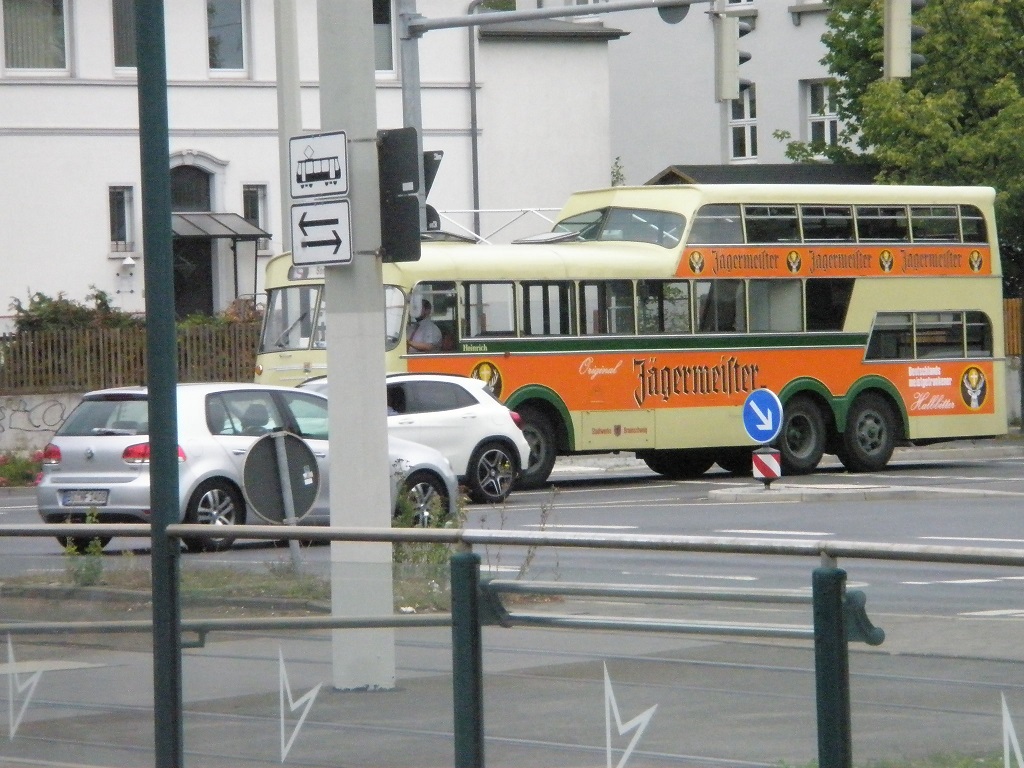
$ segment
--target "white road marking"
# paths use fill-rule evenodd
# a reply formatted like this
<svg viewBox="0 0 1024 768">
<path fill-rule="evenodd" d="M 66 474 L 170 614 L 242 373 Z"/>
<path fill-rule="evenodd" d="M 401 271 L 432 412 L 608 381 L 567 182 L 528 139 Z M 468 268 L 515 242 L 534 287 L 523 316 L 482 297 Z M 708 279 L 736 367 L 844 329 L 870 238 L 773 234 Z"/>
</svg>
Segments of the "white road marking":
<svg viewBox="0 0 1024 768">
<path fill-rule="evenodd" d="M 805 531 L 762 530 L 754 529 L 720 529 L 715 532 L 725 534 L 748 535 L 766 535 L 810 537 L 822 537 L 833 536 L 834 534 L 825 532 Z"/>
<path fill-rule="evenodd" d="M 945 541 L 954 541 L 959 542 L 963 541 L 993 543 L 1007 543 L 1024 544 L 1024 539 L 1014 538 L 973 537 L 934 536 L 922 536 L 917 538 L 922 540 Z"/>
<path fill-rule="evenodd" d="M 521 526 L 524 528 L 532 528 L 545 530 L 548 529 L 568 529 L 591 530 L 637 530 L 639 526 L 617 525 L 597 525 L 575 524 L 529 524 Z"/>
</svg>

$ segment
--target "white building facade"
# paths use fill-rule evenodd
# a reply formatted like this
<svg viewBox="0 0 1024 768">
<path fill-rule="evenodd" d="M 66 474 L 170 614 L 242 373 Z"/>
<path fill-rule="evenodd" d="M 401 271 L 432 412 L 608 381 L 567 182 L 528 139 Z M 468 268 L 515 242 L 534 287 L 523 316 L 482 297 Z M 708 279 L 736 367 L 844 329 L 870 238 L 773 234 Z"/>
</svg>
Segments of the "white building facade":
<svg viewBox="0 0 1024 768">
<path fill-rule="evenodd" d="M 526 209 L 557 210 L 572 191 L 608 185 L 615 166 L 626 183 L 644 183 L 670 165 L 784 163 L 784 143 L 771 137 L 780 128 L 798 139 L 836 135 L 821 60 L 826 3 L 795 0 L 715 0 L 751 23 L 754 30 L 739 42 L 753 59 L 739 68 L 747 86 L 736 102 L 714 100 L 714 39 L 708 4 L 695 4 L 681 24 L 668 25 L 651 9 L 576 18 L 429 31 L 419 40 L 423 147 L 445 153 L 429 199 L 446 229 L 476 231 L 495 241 L 546 230 L 549 222 L 531 213 L 504 227 Z M 141 198 L 133 0 L 4 0 L 0 5 L 0 179 L 0 229 L 4 234 L 5 293 L 0 332 L 11 327 L 6 304 L 39 293 L 82 301 L 94 288 L 109 293 L 115 305 L 134 313 L 144 310 Z M 229 214 L 270 234 L 261 239 L 175 238 L 177 314 L 223 311 L 236 296 L 260 296 L 265 259 L 284 250 L 277 86 L 276 0 L 175 0 L 165 3 L 172 206 L 176 212 Z M 390 129 L 404 124 L 395 0 L 368 0 L 374 7 L 378 125 Z M 302 133 L 320 129 L 316 0 L 284 0 L 295 7 Z M 448 18 L 483 12 L 479 0 L 418 0 L 417 11 L 426 18 Z M 565 0 L 518 0 L 519 9 L 578 3 Z"/>
<path fill-rule="evenodd" d="M 645 183 L 669 165 L 779 164 L 789 162 L 785 157 L 786 142 L 772 136 L 777 131 L 787 131 L 793 140 L 821 139 L 835 144 L 838 126 L 825 81 L 828 73 L 820 62 L 826 51 L 822 42 L 828 3 L 808 0 L 721 0 L 715 5 L 750 25 L 751 31 L 739 39 L 738 48 L 750 54 L 750 60 L 739 66 L 742 87 L 739 100 L 719 102 L 715 99 L 715 51 L 711 4 L 694 4 L 682 22 L 668 26 L 654 14 L 637 11 L 616 14 L 615 24 L 632 33 L 610 45 L 611 139 L 613 157 L 618 157 L 627 183 Z"/>
<path fill-rule="evenodd" d="M 39 293 L 82 301 L 94 288 L 108 293 L 116 306 L 135 313 L 144 310 L 141 196 L 133 0 L 4 0 L 0 6 L 0 168 L 0 231 L 4 232 L 5 304 Z M 521 208 L 558 208 L 572 190 L 608 184 L 610 156 L 607 49 L 618 34 L 564 21 L 477 34 L 464 28 L 430 31 L 419 41 L 424 149 L 445 152 L 429 201 L 448 217 L 447 228 L 473 227 L 473 204 L 494 212 L 479 223 L 485 235 Z M 260 295 L 264 260 L 283 250 L 274 0 L 175 0 L 165 3 L 172 208 L 177 212 L 231 214 L 270 233 L 263 239 L 175 238 L 177 313 L 222 311 L 236 296 Z M 401 127 L 403 120 L 398 44 L 390 0 L 373 0 L 377 57 L 378 124 L 382 128 Z M 316 0 L 295 0 L 302 132 L 319 131 Z M 418 12 L 429 19 L 464 16 L 469 8 L 463 0 L 419 0 Z M 550 225 L 537 219 L 519 222 L 519 231 L 538 232 Z M 472 128 L 475 124 L 477 173 L 473 174 Z M 586 90 L 566 89 L 565 83 L 587 83 Z M 469 88 L 472 55 L 475 87 Z"/>
</svg>

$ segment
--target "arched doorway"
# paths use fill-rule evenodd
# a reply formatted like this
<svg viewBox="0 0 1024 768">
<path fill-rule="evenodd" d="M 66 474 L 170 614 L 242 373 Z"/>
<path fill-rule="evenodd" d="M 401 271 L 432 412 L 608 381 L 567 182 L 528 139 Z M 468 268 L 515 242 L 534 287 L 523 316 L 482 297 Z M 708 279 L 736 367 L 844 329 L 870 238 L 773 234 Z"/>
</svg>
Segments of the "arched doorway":
<svg viewBox="0 0 1024 768">
<path fill-rule="evenodd" d="M 192 314 L 213 315 L 214 307 L 213 282 L 213 240 L 208 237 L 175 237 L 173 250 L 174 256 L 174 293 L 176 318 L 181 319 Z M 196 165 L 180 165 L 170 169 L 171 183 L 171 211 L 178 213 L 211 211 L 211 187 L 212 175 Z"/>
</svg>

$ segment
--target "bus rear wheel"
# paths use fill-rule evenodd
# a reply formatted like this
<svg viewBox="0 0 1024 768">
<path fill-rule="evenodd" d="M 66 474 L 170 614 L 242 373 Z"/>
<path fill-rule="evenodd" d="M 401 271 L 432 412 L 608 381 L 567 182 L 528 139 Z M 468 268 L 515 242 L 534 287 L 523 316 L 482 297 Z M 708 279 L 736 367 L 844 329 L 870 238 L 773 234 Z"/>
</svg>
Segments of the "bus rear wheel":
<svg viewBox="0 0 1024 768">
<path fill-rule="evenodd" d="M 801 475 L 813 472 L 822 459 L 827 438 L 824 420 L 819 409 L 809 398 L 797 396 L 785 405 L 779 444 L 783 475 Z"/>
<path fill-rule="evenodd" d="M 554 427 L 541 411 L 533 408 L 516 409 L 522 420 L 522 430 L 530 448 L 529 463 L 524 467 L 517 483 L 517 487 L 527 489 L 541 487 L 548 479 L 555 463 L 557 452 Z"/>
<path fill-rule="evenodd" d="M 851 472 L 867 472 L 880 470 L 886 466 L 894 450 L 898 420 L 892 407 L 884 397 L 873 393 L 867 393 L 857 398 L 852 407 L 848 416 L 846 429 L 843 435 L 843 446 L 838 455 L 844 466 Z"/>
<path fill-rule="evenodd" d="M 715 457 L 709 452 L 691 449 L 677 449 L 655 451 L 643 454 L 641 458 L 651 470 L 667 478 L 675 480 L 695 478 L 704 474 L 715 463 Z"/>
</svg>

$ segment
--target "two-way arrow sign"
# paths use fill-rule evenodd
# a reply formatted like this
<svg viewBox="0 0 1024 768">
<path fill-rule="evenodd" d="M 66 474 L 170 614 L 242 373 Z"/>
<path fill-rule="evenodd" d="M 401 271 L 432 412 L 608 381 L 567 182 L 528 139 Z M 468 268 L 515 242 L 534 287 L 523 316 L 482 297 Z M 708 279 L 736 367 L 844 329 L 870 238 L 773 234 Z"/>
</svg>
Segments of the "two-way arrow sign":
<svg viewBox="0 0 1024 768">
<path fill-rule="evenodd" d="M 351 262 L 353 257 L 351 238 L 351 217 L 348 199 L 335 199 L 293 205 L 291 209 L 293 263 L 297 265 L 318 264 L 346 264 Z"/>
</svg>

